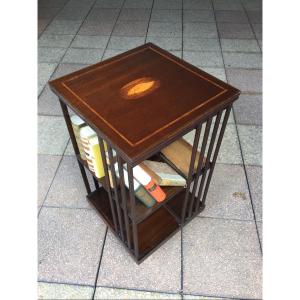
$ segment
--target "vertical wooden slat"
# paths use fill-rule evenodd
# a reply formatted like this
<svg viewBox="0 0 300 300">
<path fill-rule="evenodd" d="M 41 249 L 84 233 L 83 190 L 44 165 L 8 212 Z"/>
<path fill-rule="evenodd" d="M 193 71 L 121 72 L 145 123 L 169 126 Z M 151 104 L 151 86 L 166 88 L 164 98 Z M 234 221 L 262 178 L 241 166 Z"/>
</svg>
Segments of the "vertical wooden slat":
<svg viewBox="0 0 300 300">
<path fill-rule="evenodd" d="M 80 154 L 78 146 L 76 140 L 72 125 L 68 110 L 66 105 L 60 98 L 59 100 L 63 114 L 68 130 L 69 133 L 76 157 L 77 158 Z M 77 160 L 82 176 L 85 186 L 87 193 L 90 194 L 91 192 L 91 190 L 89 182 L 83 165 Z"/>
<path fill-rule="evenodd" d="M 99 189 L 100 188 L 98 180 L 94 177 L 93 178 L 94 184 L 96 189 Z"/>
</svg>

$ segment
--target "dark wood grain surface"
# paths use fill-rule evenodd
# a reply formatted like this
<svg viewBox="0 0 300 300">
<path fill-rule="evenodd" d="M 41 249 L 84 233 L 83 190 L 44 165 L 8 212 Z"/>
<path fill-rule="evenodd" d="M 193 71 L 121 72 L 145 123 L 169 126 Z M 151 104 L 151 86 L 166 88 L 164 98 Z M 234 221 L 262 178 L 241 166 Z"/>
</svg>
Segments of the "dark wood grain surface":
<svg viewBox="0 0 300 300">
<path fill-rule="evenodd" d="M 136 164 L 157 151 L 160 148 L 172 142 L 174 138 L 192 128 L 198 122 L 237 99 L 240 91 L 178 58 L 151 43 L 148 43 L 107 60 L 49 82 L 51 89 L 68 105 L 94 128 L 102 137 L 110 142 L 112 146 L 118 150 L 123 158 L 132 164 Z"/>
</svg>

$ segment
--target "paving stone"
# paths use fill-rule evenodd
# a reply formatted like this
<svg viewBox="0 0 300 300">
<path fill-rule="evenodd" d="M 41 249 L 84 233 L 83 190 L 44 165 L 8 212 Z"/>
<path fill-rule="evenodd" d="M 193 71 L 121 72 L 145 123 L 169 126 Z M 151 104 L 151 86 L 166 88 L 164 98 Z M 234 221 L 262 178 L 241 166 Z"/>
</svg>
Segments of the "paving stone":
<svg viewBox="0 0 300 300">
<path fill-rule="evenodd" d="M 106 227 L 94 210 L 80 209 L 50 208 L 43 207 L 40 214 L 38 222 L 38 257 L 39 261 L 38 268 L 38 279 L 41 281 L 71 283 L 94 285 L 99 261 L 100 254 Z"/>
<path fill-rule="evenodd" d="M 222 22 L 227 23 L 225 22 L 234 23 L 248 23 L 248 19 L 246 14 L 245 12 L 241 10 L 241 11 L 220 10 L 215 12 L 217 22 Z"/>
<path fill-rule="evenodd" d="M 54 71 L 57 65 L 57 63 L 38 63 L 38 93 L 40 94 L 45 85 L 48 81 L 51 75 Z"/>
<path fill-rule="evenodd" d="M 111 22 L 105 21 L 99 21 L 101 22 L 95 21 L 85 21 L 80 29 L 78 33 L 80 35 L 102 35 L 100 36 L 106 35 L 110 35 L 113 29 L 114 25 L 114 21 L 109 21 Z"/>
<path fill-rule="evenodd" d="M 61 156 L 47 155 L 38 155 L 38 204 L 40 207 L 43 203 L 45 197 L 53 178 L 61 158 Z"/>
<path fill-rule="evenodd" d="M 153 3 L 153 0 L 125 0 L 124 7 L 125 8 L 151 8 Z"/>
<path fill-rule="evenodd" d="M 149 21 L 151 10 L 152 9 L 138 8 L 123 8 L 118 19 L 118 20 L 123 21 Z"/>
<path fill-rule="evenodd" d="M 82 22 L 82 20 L 53 20 L 50 25 L 49 25 L 45 31 L 46 34 L 76 34 Z"/>
<path fill-rule="evenodd" d="M 262 38 L 258 38 L 257 40 L 259 45 L 261 49 L 262 52 L 263 49 L 263 45 Z"/>
<path fill-rule="evenodd" d="M 39 47 L 56 47 L 67 48 L 70 44 L 74 36 L 75 35 L 56 35 L 48 34 L 44 34 L 39 38 L 38 43 Z"/>
<path fill-rule="evenodd" d="M 241 0 L 242 3 L 245 9 L 251 11 L 261 11 L 262 9 L 262 1 L 260 0 Z"/>
<path fill-rule="evenodd" d="M 107 59 L 111 57 L 113 57 L 124 52 L 124 49 L 107 49 L 106 51 L 105 49 L 104 55 L 102 59 L 102 61 Z"/>
<path fill-rule="evenodd" d="M 55 7 L 61 7 L 69 0 L 50 0 L 52 1 L 44 0 L 39 0 L 38 2 L 38 6 L 41 7 L 48 7 L 46 8 Z"/>
<path fill-rule="evenodd" d="M 191 51 L 220 51 L 220 45 L 218 39 L 214 39 L 196 38 L 188 38 L 184 37 L 183 42 L 183 46 L 184 50 Z"/>
<path fill-rule="evenodd" d="M 183 289 L 184 293 L 207 295 L 212 295 L 216 297 L 249 298 L 262 298 L 262 262 L 256 230 L 254 222 L 204 218 L 196 218 L 183 229 Z"/>
<path fill-rule="evenodd" d="M 181 241 L 180 231 L 158 249 L 141 264 L 137 265 L 118 240 L 109 231 L 106 241 L 98 278 L 97 286 L 116 287 L 131 289 L 131 288 L 144 289 L 150 291 L 171 292 L 178 293 L 180 289 Z"/>
<path fill-rule="evenodd" d="M 175 23 L 182 22 L 182 12 L 181 10 L 171 9 L 153 9 L 151 15 L 151 22 L 171 22 Z"/>
<path fill-rule="evenodd" d="M 248 188 L 243 166 L 239 165 L 234 165 L 216 164 L 207 196 L 205 210 L 199 215 L 209 217 L 229 219 L 250 220 L 254 220 L 252 210 L 251 202 L 248 190 Z"/>
<path fill-rule="evenodd" d="M 94 288 L 86 286 L 80 286 L 64 284 L 59 284 L 49 283 L 39 282 L 38 285 L 38 299 L 65 299 L 72 300 L 79 299 L 83 300 L 88 299 L 92 299 Z"/>
<path fill-rule="evenodd" d="M 215 23 L 184 23 L 183 26 L 183 31 L 184 37 L 193 38 L 217 38 L 218 34 L 217 29 Z"/>
<path fill-rule="evenodd" d="M 121 8 L 122 5 L 124 1 L 122 0 L 97 0 L 95 4 L 95 7 L 104 8 Z"/>
<path fill-rule="evenodd" d="M 112 36 L 109 42 L 107 49 L 121 49 L 128 50 L 144 44 L 145 38 L 143 37 L 134 37 L 116 36 Z"/>
<path fill-rule="evenodd" d="M 227 68 L 238 68 L 257 69 L 261 69 L 262 67 L 262 55 L 259 53 L 239 53 L 223 52 L 223 56 L 226 69 Z"/>
<path fill-rule="evenodd" d="M 71 140 L 69 140 L 67 147 L 65 151 L 64 155 L 75 155 L 75 154 L 72 144 Z"/>
<path fill-rule="evenodd" d="M 181 23 L 177 23 L 157 22 L 150 22 L 148 30 L 148 36 L 163 37 L 173 38 L 176 37 L 181 37 L 182 35 L 182 25 Z"/>
<path fill-rule="evenodd" d="M 181 298 L 180 294 L 172 294 L 162 293 L 148 292 L 132 290 L 109 288 L 99 287 L 96 289 L 95 298 L 93 299 L 181 299 Z"/>
<path fill-rule="evenodd" d="M 258 23 L 261 24 L 262 22 L 262 11 L 248 11 L 247 13 L 251 23 L 254 24 Z"/>
<path fill-rule="evenodd" d="M 131 21 L 118 21 L 113 31 L 113 35 L 122 36 L 145 36 L 147 31 L 148 23 L 149 22 Z"/>
<path fill-rule="evenodd" d="M 214 14 L 212 10 L 183 10 L 183 21 L 186 22 L 208 22 L 206 23 L 213 22 L 214 24 L 215 20 Z"/>
<path fill-rule="evenodd" d="M 69 138 L 66 126 L 63 118 L 61 117 L 38 116 L 38 154 L 61 155 L 63 154 Z"/>
<path fill-rule="evenodd" d="M 118 9 L 109 9 L 97 8 L 93 8 L 89 14 L 86 20 L 86 22 L 98 22 L 102 23 L 107 22 L 114 22 L 117 20 L 120 10 Z"/>
<path fill-rule="evenodd" d="M 72 155 L 73 156 L 64 156 L 58 170 L 48 194 L 46 199 L 43 205 L 50 206 L 70 208 L 92 208 L 88 201 L 86 199 L 86 191 L 85 187 L 78 165 L 76 157 Z M 90 175 L 88 171 L 87 170 L 87 174 Z"/>
<path fill-rule="evenodd" d="M 182 58 L 182 51 L 180 51 L 170 50 L 169 52 L 174 55 L 180 58 Z"/>
<path fill-rule="evenodd" d="M 39 97 L 38 102 L 38 113 L 39 115 L 58 116 L 63 116 L 62 112 L 58 98 L 53 92 L 48 85 L 44 88 L 44 89 Z"/>
<path fill-rule="evenodd" d="M 218 67 L 222 67 L 223 65 L 222 55 L 221 52 L 212 51 L 210 52 L 200 52 L 188 51 L 184 51 L 183 54 L 183 58 L 188 62 L 194 65 L 199 66 Z"/>
<path fill-rule="evenodd" d="M 186 9 L 197 9 L 208 10 L 212 10 L 212 5 L 210 0 L 184 0 L 183 3 L 183 8 Z"/>
<path fill-rule="evenodd" d="M 231 300 L 229 299 L 222 298 L 208 297 L 200 296 L 190 295 L 183 295 L 183 299 L 186 300 L 195 299 L 196 300 Z"/>
<path fill-rule="evenodd" d="M 182 38 L 173 38 L 163 37 L 151 36 L 147 36 L 147 38 L 146 42 L 151 42 L 162 48 L 166 50 L 182 50 Z"/>
<path fill-rule="evenodd" d="M 255 35 L 257 39 L 261 39 L 262 37 L 262 24 L 252 24 Z"/>
<path fill-rule="evenodd" d="M 261 70 L 256 70 L 234 69 L 227 69 L 226 73 L 227 75 L 228 82 L 245 93 L 250 92 L 261 93 L 262 91 L 262 74 Z"/>
<path fill-rule="evenodd" d="M 43 33 L 45 29 L 51 21 L 51 18 L 46 18 L 48 19 L 38 19 L 38 36 L 42 34 Z"/>
<path fill-rule="evenodd" d="M 219 68 L 205 67 L 201 66 L 200 69 L 219 79 L 225 82 L 227 82 L 225 71 L 225 69 L 223 68 Z"/>
<path fill-rule="evenodd" d="M 57 13 L 61 10 L 61 7 L 43 7 L 39 5 L 38 6 L 38 19 L 50 19 L 54 18 Z"/>
<path fill-rule="evenodd" d="M 69 48 L 66 53 L 63 59 L 64 64 L 65 63 L 71 63 L 90 64 L 94 64 L 100 61 L 101 61 L 102 56 L 104 51 L 104 49 L 85 49 L 73 48 Z"/>
<path fill-rule="evenodd" d="M 76 7 L 81 9 L 85 7 L 91 7 L 93 5 L 94 1 L 95 0 L 83 0 L 85 1 L 79 0 L 72 0 L 68 1 L 68 2 L 66 6 L 69 7 Z"/>
<path fill-rule="evenodd" d="M 259 236 L 260 241 L 262 246 L 263 246 L 263 226 L 262 222 L 257 222 L 257 224 Z"/>
<path fill-rule="evenodd" d="M 220 33 L 220 38 L 229 39 L 244 39 L 255 38 L 255 37 L 250 25 L 245 23 L 237 24 L 239 23 L 218 23 L 219 35 Z"/>
<path fill-rule="evenodd" d="M 91 36 L 81 35 L 77 35 L 71 45 L 71 47 L 76 48 L 100 48 L 105 49 L 107 45 L 109 38 L 109 36 Z"/>
<path fill-rule="evenodd" d="M 256 40 L 254 39 L 221 39 L 220 42 L 221 42 L 221 46 L 223 51 L 232 52 L 260 52 L 260 49 L 258 44 Z"/>
<path fill-rule="evenodd" d="M 238 126 L 238 134 L 240 139 L 244 160 L 246 165 L 256 165 L 261 166 L 262 164 L 262 130 L 261 126 L 240 125 L 236 125 Z"/>
<path fill-rule="evenodd" d="M 51 63 L 55 62 L 59 62 L 63 56 L 67 49 L 65 48 L 61 48 L 43 47 L 39 47 L 38 50 L 38 61 L 39 63 L 43 62 L 47 62 Z"/>
<path fill-rule="evenodd" d="M 236 122 L 239 124 L 260 125 L 262 125 L 262 95 L 259 94 L 257 95 L 242 94 L 237 101 L 233 104 L 234 109 Z"/>
<path fill-rule="evenodd" d="M 180 0 L 154 0 L 154 4 L 153 9 L 181 9 L 182 7 L 182 1 Z"/>
<path fill-rule="evenodd" d="M 89 11 L 90 7 L 88 6 L 80 7 L 80 9 L 77 7 L 70 6 L 66 6 L 59 12 L 55 18 L 55 20 L 83 20 L 87 15 Z"/>
<path fill-rule="evenodd" d="M 246 166 L 246 170 L 249 183 L 250 187 L 250 190 L 254 207 L 255 214 L 257 222 L 258 221 L 262 221 L 263 218 L 262 213 L 262 205 L 263 207 L 262 200 L 262 169 L 261 167 L 251 166 Z"/>
<path fill-rule="evenodd" d="M 235 10 L 242 11 L 243 9 L 243 8 L 239 0 L 213 0 L 214 9 L 217 10 Z"/>
</svg>

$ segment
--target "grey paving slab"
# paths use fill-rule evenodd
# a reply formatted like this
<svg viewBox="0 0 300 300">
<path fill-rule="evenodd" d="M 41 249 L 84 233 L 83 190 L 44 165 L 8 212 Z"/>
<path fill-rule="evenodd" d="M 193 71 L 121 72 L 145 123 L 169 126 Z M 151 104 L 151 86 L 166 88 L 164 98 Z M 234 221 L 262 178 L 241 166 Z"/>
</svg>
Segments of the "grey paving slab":
<svg viewBox="0 0 300 300">
<path fill-rule="evenodd" d="M 109 9 L 97 8 L 93 8 L 89 14 L 86 20 L 87 22 L 91 21 L 103 23 L 106 22 L 114 22 L 116 21 L 120 11 L 119 9 Z"/>
<path fill-rule="evenodd" d="M 154 4 L 153 9 L 181 9 L 182 7 L 182 1 L 180 0 L 154 0 Z"/>
<path fill-rule="evenodd" d="M 60 63 L 57 68 L 53 74 L 51 78 L 52 79 L 58 78 L 63 76 L 81 69 L 88 66 L 87 64 L 78 64 Z"/>
<path fill-rule="evenodd" d="M 261 93 L 262 91 L 262 74 L 261 70 L 256 70 L 234 69 L 227 69 L 226 73 L 227 75 L 228 82 L 239 89 L 243 92 L 245 93 L 250 92 Z"/>
<path fill-rule="evenodd" d="M 237 125 L 238 129 L 238 133 L 240 140 L 245 164 L 248 165 L 256 165 L 261 166 L 262 164 L 262 130 L 261 126 L 241 125 Z"/>
<path fill-rule="evenodd" d="M 141 8 L 123 8 L 118 19 L 118 20 L 123 21 L 148 21 L 150 17 L 151 9 Z"/>
<path fill-rule="evenodd" d="M 134 37 L 116 36 L 112 36 L 109 42 L 107 49 L 124 49 L 124 51 L 144 44 L 145 38 L 143 37 Z"/>
<path fill-rule="evenodd" d="M 63 116 L 62 111 L 59 102 L 58 97 L 53 93 L 48 85 L 44 88 L 44 89 L 39 97 L 38 102 L 38 113 L 39 115 L 58 116 Z"/>
<path fill-rule="evenodd" d="M 70 44 L 74 37 L 74 35 L 58 35 L 46 34 L 42 34 L 38 41 L 38 46 L 41 47 L 41 46 L 46 47 L 56 47 L 67 48 Z"/>
<path fill-rule="evenodd" d="M 197 9 L 206 10 L 210 10 L 212 9 L 212 5 L 210 0 L 184 0 L 183 3 L 183 9 Z"/>
<path fill-rule="evenodd" d="M 258 230 L 259 238 L 262 245 L 263 247 L 263 223 L 261 222 L 257 222 L 257 226 Z"/>
<path fill-rule="evenodd" d="M 202 296 L 190 295 L 186 294 L 186 296 L 184 293 L 183 298 L 185 300 L 185 299 L 187 300 L 191 299 L 195 300 L 193 299 L 198 300 L 231 300 L 227 298 L 220 298 L 212 297 L 208 296 L 210 297 Z"/>
<path fill-rule="evenodd" d="M 151 15 L 151 22 L 171 22 L 175 23 L 182 22 L 182 12 L 181 10 L 173 9 L 153 9 Z"/>
<path fill-rule="evenodd" d="M 66 149 L 64 155 L 75 155 L 74 149 L 73 148 L 72 143 L 73 142 L 69 141 Z"/>
<path fill-rule="evenodd" d="M 218 36 L 217 29 L 215 23 L 197 23 L 193 22 L 195 23 L 184 23 L 183 26 L 183 31 L 184 37 L 191 38 L 217 38 Z"/>
<path fill-rule="evenodd" d="M 220 45 L 218 39 L 214 39 L 196 38 L 188 38 L 184 36 L 183 43 L 183 49 L 189 51 L 220 51 Z"/>
<path fill-rule="evenodd" d="M 124 52 L 124 49 L 107 49 L 106 51 L 105 49 L 104 55 L 102 59 L 103 60 L 107 59 L 116 55 L 120 54 Z"/>
<path fill-rule="evenodd" d="M 69 139 L 67 130 L 63 117 L 38 116 L 38 154 L 62 155 L 65 148 L 67 144 L 68 139 Z"/>
<path fill-rule="evenodd" d="M 80 29 L 78 33 L 80 35 L 110 35 L 113 29 L 115 22 L 113 21 L 89 21 L 85 21 Z"/>
<path fill-rule="evenodd" d="M 218 23 L 218 28 L 220 36 L 220 38 L 229 39 L 242 39 L 255 38 L 255 37 L 250 25 L 245 23 Z"/>
<path fill-rule="evenodd" d="M 248 188 L 243 166 L 239 165 L 234 165 L 216 164 L 207 196 L 205 210 L 199 215 L 202 216 L 228 219 L 249 220 L 254 220 Z"/>
<path fill-rule="evenodd" d="M 214 14 L 212 10 L 199 10 L 193 9 L 195 10 L 190 9 L 188 10 L 183 10 L 183 21 L 186 22 L 207 22 L 205 23 L 211 22 L 215 23 L 215 19 Z"/>
<path fill-rule="evenodd" d="M 51 63 L 55 62 L 59 62 L 63 56 L 67 49 L 66 48 L 62 48 L 44 47 L 39 47 L 38 50 L 38 61 L 39 63 L 43 62 L 47 62 Z"/>
<path fill-rule="evenodd" d="M 255 214 L 256 218 L 256 220 L 261 221 L 262 221 L 263 217 L 262 208 L 263 207 L 262 200 L 262 169 L 261 167 L 251 166 L 246 166 L 246 170 L 249 183 L 250 187 L 250 190 L 254 207 Z"/>
<path fill-rule="evenodd" d="M 55 69 L 57 65 L 57 63 L 38 63 L 38 93 L 40 93 L 51 76 Z"/>
<path fill-rule="evenodd" d="M 100 286 L 126 288 L 128 289 L 133 288 L 150 291 L 171 292 L 178 293 L 180 289 L 180 283 L 181 237 L 179 232 L 164 244 L 150 256 L 140 265 L 136 264 L 131 257 L 116 238 L 109 232 L 107 236 L 97 283 Z"/>
<path fill-rule="evenodd" d="M 176 56 L 180 58 L 182 58 L 182 51 L 170 50 L 169 52 Z"/>
<path fill-rule="evenodd" d="M 261 40 L 262 36 L 262 24 L 252 24 L 253 28 L 256 38 L 260 38 Z"/>
<path fill-rule="evenodd" d="M 61 159 L 61 156 L 51 155 L 38 155 L 38 205 L 41 206 L 43 202 L 50 185 L 54 176 L 56 170 Z"/>
<path fill-rule="evenodd" d="M 258 239 L 254 222 L 205 218 L 196 218 L 185 227 L 183 229 L 183 292 L 187 293 L 205 295 L 217 297 L 252 298 L 262 298 L 262 260 L 260 252 Z"/>
<path fill-rule="evenodd" d="M 93 286 L 95 282 L 101 249 L 104 237 L 106 227 L 94 210 L 78 209 L 52 208 L 43 207 L 39 216 L 38 223 L 38 280 L 43 281 L 84 284 Z"/>
<path fill-rule="evenodd" d="M 261 50 L 263 50 L 263 45 L 262 38 L 258 38 L 257 40 L 260 46 Z"/>
<path fill-rule="evenodd" d="M 51 21 L 51 19 L 49 18 L 45 19 L 38 19 L 38 35 L 41 35 L 44 31 L 45 29 Z"/>
<path fill-rule="evenodd" d="M 139 21 L 118 21 L 113 31 L 113 35 L 122 36 L 145 36 L 147 31 L 148 23 L 149 22 Z"/>
<path fill-rule="evenodd" d="M 61 8 L 60 6 L 56 7 L 58 6 L 45 7 L 38 5 L 38 19 L 50 19 L 54 18 L 57 13 L 61 10 Z"/>
<path fill-rule="evenodd" d="M 93 287 L 85 286 L 78 286 L 74 285 L 62 284 L 49 283 L 39 282 L 38 285 L 38 299 L 65 299 L 72 300 L 79 299 L 83 300 L 88 299 L 92 299 L 94 289 Z"/>
<path fill-rule="evenodd" d="M 50 25 L 49 25 L 45 31 L 46 34 L 76 34 L 82 22 L 82 20 L 53 20 Z"/>
<path fill-rule="evenodd" d="M 93 36 L 81 35 L 77 35 L 71 45 L 71 47 L 76 48 L 100 48 L 105 49 L 107 45 L 109 38 L 109 36 Z"/>
<path fill-rule="evenodd" d="M 226 69 L 227 68 L 237 68 L 256 69 L 261 69 L 262 67 L 262 55 L 259 53 L 239 53 L 223 52 L 223 56 Z"/>
<path fill-rule="evenodd" d="M 182 36 L 182 23 L 178 23 L 160 22 L 150 22 L 148 30 L 148 36 L 163 37 L 173 38 Z"/>
<path fill-rule="evenodd" d="M 81 9 L 82 8 L 87 7 L 91 7 L 93 5 L 94 1 L 95 0 L 69 0 L 67 4 L 65 5 L 68 7 L 76 7 Z"/>
<path fill-rule="evenodd" d="M 214 9 L 217 10 L 235 10 L 242 11 L 243 9 L 243 8 L 239 0 L 213 0 Z"/>
<path fill-rule="evenodd" d="M 44 0 L 39 0 L 39 7 L 61 7 L 69 0 L 50 0 L 52 1 Z"/>
<path fill-rule="evenodd" d="M 153 3 L 153 0 L 125 0 L 124 4 L 124 8 L 151 8 Z"/>
<path fill-rule="evenodd" d="M 182 50 L 182 38 L 173 38 L 163 37 L 151 36 L 147 36 L 146 42 L 151 42 L 162 48 L 166 49 L 167 50 Z"/>
<path fill-rule="evenodd" d="M 220 42 L 221 42 L 221 46 L 223 51 L 232 52 L 260 52 L 260 49 L 256 39 L 221 39 Z"/>
<path fill-rule="evenodd" d="M 89 6 L 79 7 L 81 8 L 70 6 L 66 6 L 56 15 L 55 19 L 58 20 L 83 20 L 87 15 L 89 11 L 90 7 Z"/>
<path fill-rule="evenodd" d="M 262 9 L 262 1 L 260 0 L 241 0 L 242 3 L 245 9 L 251 11 L 261 11 Z"/>
<path fill-rule="evenodd" d="M 246 13 L 242 10 L 238 11 L 222 10 L 220 10 L 215 12 L 217 22 L 221 22 L 227 23 L 225 22 L 234 23 L 249 23 Z"/>
<path fill-rule="evenodd" d="M 121 8 L 122 5 L 124 1 L 122 0 L 97 0 L 95 4 L 95 7 L 104 8 Z"/>
<path fill-rule="evenodd" d="M 239 124 L 258 125 L 262 125 L 262 95 L 260 94 L 256 95 L 246 94 L 242 94 L 237 101 L 233 104 L 234 109 L 236 122 Z"/>
<path fill-rule="evenodd" d="M 58 169 L 46 199 L 43 205 L 49 206 L 75 208 L 92 208 L 88 201 L 86 199 L 86 191 L 77 162 L 76 157 L 72 155 L 73 156 L 64 156 Z"/>
<path fill-rule="evenodd" d="M 94 299 L 181 299 L 181 298 L 180 294 L 173 294 L 161 293 L 151 292 L 141 291 L 122 289 L 109 288 L 101 287 L 97 287 Z"/>
<path fill-rule="evenodd" d="M 201 66 L 200 69 L 219 79 L 225 82 L 227 82 L 225 71 L 225 69 L 224 68 L 220 68 L 206 67 Z"/>
<path fill-rule="evenodd" d="M 247 14 L 249 18 L 251 23 L 254 24 L 258 23 L 261 24 L 262 22 L 262 11 L 248 11 Z"/>
<path fill-rule="evenodd" d="M 94 64 L 100 61 L 104 51 L 104 49 L 85 49 L 73 48 L 69 48 L 66 53 L 62 61 L 62 62 L 66 63 L 89 64 Z"/>
<path fill-rule="evenodd" d="M 223 65 L 223 61 L 221 52 L 213 51 L 206 52 L 202 52 L 198 51 L 199 52 L 193 51 L 184 51 L 183 54 L 183 59 L 192 64 L 197 66 L 218 67 L 222 67 Z"/>
</svg>

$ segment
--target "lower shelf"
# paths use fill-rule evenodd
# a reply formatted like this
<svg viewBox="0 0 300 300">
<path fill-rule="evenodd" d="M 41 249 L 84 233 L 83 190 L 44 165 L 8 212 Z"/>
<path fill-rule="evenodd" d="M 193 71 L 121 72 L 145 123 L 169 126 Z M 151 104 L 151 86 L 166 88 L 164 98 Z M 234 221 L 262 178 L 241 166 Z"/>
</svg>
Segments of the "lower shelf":
<svg viewBox="0 0 300 300">
<path fill-rule="evenodd" d="M 113 222 L 108 195 L 106 191 L 102 188 L 101 188 L 94 191 L 86 197 L 92 203 L 103 219 L 110 228 L 126 247 L 129 252 L 139 264 L 143 260 L 162 244 L 178 231 L 180 228 L 180 212 L 179 203 L 182 203 L 184 198 L 184 191 L 178 194 L 165 205 L 162 206 L 154 212 L 143 221 L 137 224 L 137 232 L 139 256 L 135 257 L 133 249 L 131 249 L 121 240 L 119 232 L 115 228 Z M 132 241 L 132 224 L 130 221 L 130 235 Z"/>
</svg>

